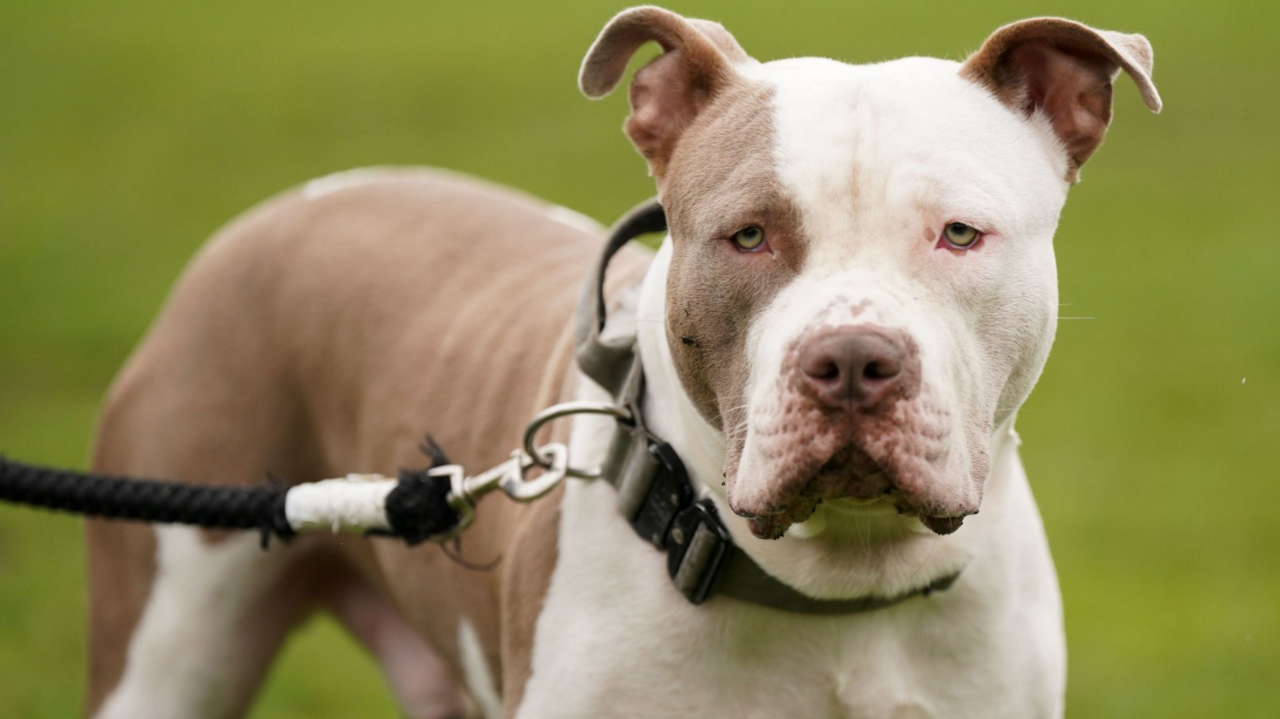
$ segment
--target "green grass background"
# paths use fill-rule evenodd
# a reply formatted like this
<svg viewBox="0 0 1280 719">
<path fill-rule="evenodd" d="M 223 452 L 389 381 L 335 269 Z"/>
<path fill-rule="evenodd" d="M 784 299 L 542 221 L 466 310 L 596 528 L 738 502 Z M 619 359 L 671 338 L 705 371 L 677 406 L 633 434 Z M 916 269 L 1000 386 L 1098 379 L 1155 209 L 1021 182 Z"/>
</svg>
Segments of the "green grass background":
<svg viewBox="0 0 1280 719">
<path fill-rule="evenodd" d="M 1277 717 L 1280 674 L 1280 450 L 1280 305 L 1276 199 L 1280 194 L 1280 151 L 1276 139 L 1280 68 L 1274 44 L 1280 9 L 1274 2 L 1049 1 L 917 4 L 876 0 L 827 2 L 681 2 L 674 10 L 720 20 L 761 60 L 816 53 L 860 63 L 919 53 L 960 59 L 999 24 L 1033 14 L 1064 14 L 1101 27 L 1146 33 L 1156 48 L 1156 78 L 1168 107 L 1161 116 L 1148 115 L 1127 79 L 1117 83 L 1115 122 L 1104 149 L 1090 162 L 1064 213 L 1057 240 L 1063 303 L 1064 319 L 1047 373 L 1020 418 L 1024 453 L 1062 578 L 1070 653 L 1068 717 Z M 577 63 L 598 29 L 622 4 L 410 0 L 223 2 L 5 0 L 0 6 L 0 449 L 26 460 L 81 467 L 102 393 L 200 241 L 237 212 L 283 188 L 335 170 L 377 164 L 443 165 L 508 183 L 608 221 L 652 191 L 641 162 L 619 132 L 626 101 L 586 102 L 575 90 Z M 0 717 L 63 717 L 77 714 L 83 685 L 85 599 L 80 525 L 71 519 L 0 506 Z M 370 662 L 331 624 L 320 619 L 292 639 L 253 716 L 266 718 L 391 717 L 395 713 Z"/>
</svg>

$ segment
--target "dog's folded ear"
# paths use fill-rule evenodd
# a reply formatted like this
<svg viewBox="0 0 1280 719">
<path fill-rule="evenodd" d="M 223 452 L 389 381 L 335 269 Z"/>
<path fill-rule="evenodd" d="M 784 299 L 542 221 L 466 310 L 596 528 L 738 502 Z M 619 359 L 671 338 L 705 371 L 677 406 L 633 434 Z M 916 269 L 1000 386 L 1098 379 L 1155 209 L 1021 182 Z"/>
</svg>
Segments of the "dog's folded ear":
<svg viewBox="0 0 1280 719">
<path fill-rule="evenodd" d="M 607 24 L 586 55 L 579 76 L 579 87 L 588 98 L 597 99 L 609 94 L 621 80 L 629 61 L 636 50 L 649 41 L 657 42 L 665 52 L 637 72 L 631 84 L 630 95 L 631 112 L 624 129 L 637 149 L 648 161 L 651 173 L 660 183 L 667 163 L 681 134 L 708 103 L 738 78 L 734 65 L 754 62 L 720 24 L 706 20 L 688 19 L 659 7 L 643 6 L 622 11 Z"/>
<path fill-rule="evenodd" d="M 1134 79 L 1148 108 L 1159 113 L 1162 101 L 1151 79 L 1153 60 L 1152 47 L 1144 36 L 1100 30 L 1063 18 L 1036 18 L 1013 23 L 997 29 L 962 66 L 960 75 L 988 87 L 1003 103 L 1029 117 L 1038 111 L 1045 113 L 1052 128 L 1066 150 L 1068 162 L 1067 180 L 1076 183 L 1080 168 L 1102 142 L 1112 115 L 1112 82 L 1122 69 Z"/>
</svg>

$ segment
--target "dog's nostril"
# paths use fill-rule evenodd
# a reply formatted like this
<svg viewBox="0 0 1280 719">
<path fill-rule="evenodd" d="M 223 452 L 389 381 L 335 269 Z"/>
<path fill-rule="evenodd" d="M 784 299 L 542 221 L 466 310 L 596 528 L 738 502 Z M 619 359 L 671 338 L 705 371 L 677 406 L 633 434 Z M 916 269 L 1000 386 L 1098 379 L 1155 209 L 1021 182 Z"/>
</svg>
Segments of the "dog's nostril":
<svg viewBox="0 0 1280 719">
<path fill-rule="evenodd" d="M 809 379 L 824 383 L 828 383 L 841 379 L 842 375 L 842 370 L 839 356 L 824 347 L 808 348 L 801 358 L 802 371 Z"/>
<path fill-rule="evenodd" d="M 890 360 L 876 360 L 868 363 L 864 368 L 863 373 L 863 377 L 868 380 L 883 380 L 890 379 L 896 376 L 900 373 L 900 369 L 899 364 Z"/>
<path fill-rule="evenodd" d="M 829 361 L 817 365 L 811 368 L 807 373 L 811 378 L 822 380 L 834 380 L 839 378 L 840 372 L 838 365 L 835 362 Z"/>
</svg>

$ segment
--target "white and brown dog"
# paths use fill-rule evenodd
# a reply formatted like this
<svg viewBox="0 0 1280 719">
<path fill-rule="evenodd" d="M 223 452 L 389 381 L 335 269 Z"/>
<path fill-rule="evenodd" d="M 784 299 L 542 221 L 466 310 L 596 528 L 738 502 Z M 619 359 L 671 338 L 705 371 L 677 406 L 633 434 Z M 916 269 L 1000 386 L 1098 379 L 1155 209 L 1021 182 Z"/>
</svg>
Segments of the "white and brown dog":
<svg viewBox="0 0 1280 719">
<path fill-rule="evenodd" d="M 1039 516 L 1017 455 L 1014 416 L 1040 374 L 1056 330 L 1057 296 L 1052 236 L 1068 190 L 1110 123 L 1112 80 L 1126 70 L 1153 111 L 1159 108 L 1148 41 L 1059 19 L 1032 19 L 1000 28 L 963 64 L 919 57 L 861 67 L 818 58 L 757 63 L 720 25 L 645 6 L 618 14 L 590 48 L 579 82 L 590 98 L 611 92 L 637 48 L 654 40 L 666 51 L 634 76 L 626 133 L 649 163 L 671 230 L 654 258 L 634 252 L 615 263 L 612 298 L 631 307 L 647 379 L 647 421 L 681 456 L 698 491 L 716 502 L 738 547 L 770 575 L 817 599 L 904 595 L 960 571 L 951 589 L 866 613 L 824 616 L 799 615 L 721 596 L 694 607 L 671 586 L 663 555 L 633 534 L 608 483 L 577 481 L 531 507 L 488 497 L 464 540 L 469 558 L 503 557 L 496 571 L 473 571 L 432 548 L 408 548 L 394 541 L 313 535 L 263 553 L 257 536 L 213 534 L 185 528 L 90 522 L 88 538 L 92 595 L 89 715 L 107 718 L 242 716 L 284 636 L 313 610 L 334 612 L 379 660 L 407 716 L 568 717 L 1059 717 L 1063 711 L 1065 655 L 1059 592 Z M 416 446 L 429 431 L 457 462 L 478 470 L 505 459 L 532 413 L 563 398 L 608 398 L 573 366 L 570 324 L 575 297 L 602 240 L 600 227 L 515 193 L 436 171 L 365 171 L 326 178 L 267 203 L 231 225 L 201 252 L 111 391 L 93 461 L 98 470 L 209 483 L 257 481 L 266 472 L 294 481 L 423 464 Z M 610 435 L 608 422 L 578 420 L 569 434 L 576 465 L 602 461 Z"/>
</svg>

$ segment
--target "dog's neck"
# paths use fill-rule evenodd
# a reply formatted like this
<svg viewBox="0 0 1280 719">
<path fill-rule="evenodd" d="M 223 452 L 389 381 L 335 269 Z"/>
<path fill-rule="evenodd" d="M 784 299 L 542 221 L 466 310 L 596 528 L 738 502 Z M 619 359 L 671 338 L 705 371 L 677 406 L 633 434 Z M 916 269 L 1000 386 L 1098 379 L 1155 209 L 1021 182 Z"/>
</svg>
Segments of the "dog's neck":
<svg viewBox="0 0 1280 719">
<path fill-rule="evenodd" d="M 967 523 L 961 532 L 941 538 L 896 515 L 843 517 L 831 514 L 833 521 L 850 522 L 859 537 L 888 539 L 880 546 L 861 544 L 856 552 L 836 541 L 823 541 L 821 536 L 831 523 L 824 508 L 811 521 L 795 526 L 784 540 L 768 542 L 754 538 L 744 520 L 728 509 L 723 486 L 725 447 L 724 435 L 704 419 L 682 387 L 671 355 L 665 324 L 665 296 L 673 242 L 668 236 L 655 256 L 640 290 L 637 311 L 637 343 L 646 376 L 645 411 L 649 427 L 679 453 L 699 494 L 713 498 L 737 545 L 767 570 L 806 593 L 828 599 L 873 594 L 890 595 L 910 591 L 948 573 L 962 569 L 974 558 L 989 535 L 986 527 L 1014 508 L 1006 498 L 1019 494 L 1010 487 L 1025 480 L 1017 454 L 1018 441 L 1013 428 L 1016 412 L 1002 418 L 991 437 L 992 474 L 987 481 L 982 517 Z"/>
</svg>

